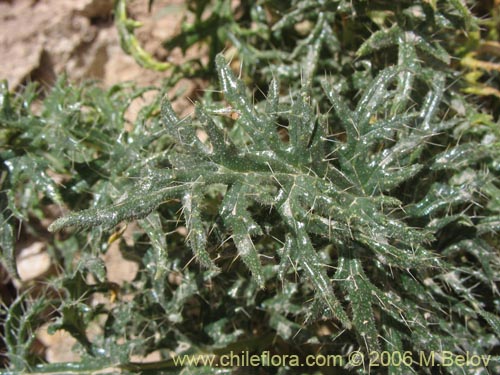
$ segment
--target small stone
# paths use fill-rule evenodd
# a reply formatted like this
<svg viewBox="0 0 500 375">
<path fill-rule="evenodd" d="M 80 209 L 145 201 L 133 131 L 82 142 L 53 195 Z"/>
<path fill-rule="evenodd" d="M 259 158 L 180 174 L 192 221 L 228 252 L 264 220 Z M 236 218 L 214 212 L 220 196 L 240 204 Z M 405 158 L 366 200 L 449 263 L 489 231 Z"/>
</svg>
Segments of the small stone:
<svg viewBox="0 0 500 375">
<path fill-rule="evenodd" d="M 77 13 L 82 15 L 88 18 L 101 17 L 105 15 L 111 14 L 113 7 L 113 0 L 71 0 L 70 2 L 74 8 Z"/>
<path fill-rule="evenodd" d="M 22 281 L 27 281 L 32 280 L 45 274 L 51 268 L 51 261 L 50 256 L 46 250 L 45 242 L 34 242 L 33 244 L 20 250 L 16 260 L 18 273 Z"/>
<path fill-rule="evenodd" d="M 49 334 L 47 330 L 50 324 L 48 323 L 38 329 L 36 335 L 38 340 L 46 347 L 45 358 L 49 363 L 71 362 L 80 360 L 80 356 L 72 351 L 72 347 L 76 344 L 76 340 L 67 332 L 63 330 L 58 330 L 53 335 Z"/>
</svg>

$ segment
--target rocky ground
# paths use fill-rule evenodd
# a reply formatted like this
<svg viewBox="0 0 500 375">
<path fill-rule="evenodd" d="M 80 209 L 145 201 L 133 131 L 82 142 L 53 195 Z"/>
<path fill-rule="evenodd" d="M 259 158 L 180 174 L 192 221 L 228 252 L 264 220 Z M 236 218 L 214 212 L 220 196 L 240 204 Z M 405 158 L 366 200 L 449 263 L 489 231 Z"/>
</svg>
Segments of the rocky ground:
<svg viewBox="0 0 500 375">
<path fill-rule="evenodd" d="M 131 57 L 126 55 L 120 48 L 118 35 L 112 17 L 113 0 L 0 0 L 0 77 L 7 79 L 12 90 L 30 81 L 37 81 L 45 85 L 50 85 L 58 74 L 66 73 L 71 81 L 96 79 L 106 86 L 131 79 L 139 85 L 157 84 L 166 73 L 151 72 L 138 66 Z M 130 1 L 129 14 L 132 18 L 142 21 L 144 25 L 137 31 L 137 35 L 145 49 L 159 59 L 167 59 L 178 63 L 183 58 L 179 52 L 173 51 L 168 54 L 161 46 L 161 42 L 176 33 L 184 12 L 184 2 L 180 0 L 158 0 L 154 2 L 152 13 L 148 12 L 147 0 Z"/>
</svg>

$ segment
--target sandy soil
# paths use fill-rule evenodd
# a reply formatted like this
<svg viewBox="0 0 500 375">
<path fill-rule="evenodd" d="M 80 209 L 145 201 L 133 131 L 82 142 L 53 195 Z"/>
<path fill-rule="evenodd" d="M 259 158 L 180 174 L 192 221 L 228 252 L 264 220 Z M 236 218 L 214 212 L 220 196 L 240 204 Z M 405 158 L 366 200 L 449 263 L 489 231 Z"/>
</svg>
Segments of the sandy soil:
<svg viewBox="0 0 500 375">
<path fill-rule="evenodd" d="M 132 80 L 141 85 L 158 83 L 167 73 L 152 72 L 140 67 L 120 49 L 117 31 L 113 24 L 112 12 L 113 0 L 0 0 L 0 77 L 8 80 L 10 88 L 14 90 L 28 81 L 37 81 L 49 86 L 59 74 L 66 73 L 73 82 L 88 79 L 97 79 L 107 86 L 127 80 Z M 180 25 L 184 12 L 183 0 L 156 0 L 151 13 L 148 13 L 147 0 L 133 0 L 128 7 L 130 17 L 145 23 L 136 33 L 144 48 L 160 60 L 172 60 L 177 63 L 183 59 L 178 51 L 168 53 L 161 46 L 161 42 L 174 34 Z"/>
</svg>

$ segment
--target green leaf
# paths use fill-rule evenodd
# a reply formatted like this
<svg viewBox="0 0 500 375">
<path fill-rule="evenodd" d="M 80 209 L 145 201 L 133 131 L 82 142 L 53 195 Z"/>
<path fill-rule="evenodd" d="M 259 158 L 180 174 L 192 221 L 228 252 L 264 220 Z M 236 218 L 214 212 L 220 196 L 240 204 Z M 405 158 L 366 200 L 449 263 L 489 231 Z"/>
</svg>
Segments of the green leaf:
<svg viewBox="0 0 500 375">
<path fill-rule="evenodd" d="M 361 263 L 358 259 L 354 258 L 352 254 L 347 254 L 346 256 L 342 256 L 339 260 L 338 268 L 334 279 L 340 280 L 343 288 L 348 293 L 352 311 L 352 319 L 353 325 L 357 332 L 361 337 L 361 342 L 364 342 L 368 353 L 376 350 L 380 350 L 380 346 L 378 340 L 378 331 L 375 324 L 375 320 L 371 306 L 372 302 L 372 290 L 366 282 L 366 276 L 363 271 Z"/>
<path fill-rule="evenodd" d="M 206 231 L 201 218 L 201 213 L 198 205 L 201 197 L 202 197 L 202 192 L 199 187 L 195 184 L 192 189 L 192 190 L 185 193 L 182 199 L 184 214 L 188 231 L 188 241 L 197 260 L 205 267 L 213 269 L 217 269 L 209 254 L 206 249 L 207 245 Z"/>
<path fill-rule="evenodd" d="M 17 269 L 16 265 L 15 252 L 14 244 L 15 244 L 12 226 L 11 225 L 6 217 L 2 214 L 2 223 L 0 233 L 0 243 L 1 255 L 0 259 L 10 274 L 15 277 L 18 277 Z"/>
<path fill-rule="evenodd" d="M 263 289 L 265 281 L 259 255 L 251 238 L 252 235 L 262 235 L 261 227 L 252 219 L 247 209 L 248 204 L 247 197 L 249 190 L 246 185 L 236 183 L 229 188 L 222 203 L 220 212 L 226 226 L 232 230 L 232 238 L 238 250 L 238 254 L 250 270 L 258 285 Z"/>
<path fill-rule="evenodd" d="M 167 199 L 177 197 L 184 190 L 184 186 L 173 186 L 163 188 L 157 191 L 145 194 L 141 194 L 140 190 L 137 191 L 137 196 L 121 203 L 117 203 L 111 206 L 104 208 L 94 208 L 86 210 L 67 216 L 58 219 L 49 226 L 49 231 L 54 232 L 69 226 L 75 226 L 79 228 L 86 228 L 101 225 L 110 228 L 125 220 L 140 219 L 147 216 L 163 202 Z"/>
</svg>

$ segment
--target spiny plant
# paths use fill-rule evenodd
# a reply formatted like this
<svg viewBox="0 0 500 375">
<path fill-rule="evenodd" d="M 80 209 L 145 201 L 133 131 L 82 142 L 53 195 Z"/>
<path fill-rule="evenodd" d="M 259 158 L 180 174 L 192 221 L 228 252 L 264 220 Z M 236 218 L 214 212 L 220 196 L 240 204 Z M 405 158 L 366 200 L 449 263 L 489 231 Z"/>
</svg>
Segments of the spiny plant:
<svg viewBox="0 0 500 375">
<path fill-rule="evenodd" d="M 230 369 L 199 367 L 182 369 L 174 366 L 172 357 L 181 354 L 224 354 L 245 349 L 258 353 L 347 354 L 352 350 L 424 353 L 444 350 L 494 356 L 484 371 L 499 372 L 498 352 L 500 331 L 498 292 L 499 164 L 498 125 L 486 111 L 480 112 L 460 94 L 456 73 L 449 67 L 458 29 L 475 30 L 476 21 L 462 1 L 383 2 L 314 1 L 244 4 L 240 18 L 231 15 L 229 2 L 194 2 L 195 24 L 178 37 L 176 44 L 200 42 L 202 34 L 216 39 L 219 46 L 229 41 L 239 49 L 247 85 L 237 78 L 222 56 L 214 56 L 219 92 L 207 91 L 196 108 L 194 117 L 179 118 L 162 92 L 153 105 L 146 107 L 131 133 L 120 132 L 121 120 L 114 109 L 94 111 L 98 124 L 107 129 L 103 112 L 118 120 L 105 147 L 90 151 L 88 158 L 103 162 L 99 178 L 86 186 L 85 203 L 71 206 L 76 212 L 58 219 L 48 229 L 63 232 L 53 246 L 64 260 L 65 273 L 50 281 L 48 291 L 57 290 L 59 297 L 32 302 L 26 292 L 7 310 L 6 339 L 12 371 L 63 373 L 75 368 L 82 372 L 199 373 L 230 373 Z M 121 252 L 141 264 L 135 280 L 119 288 L 129 299 L 91 306 L 87 298 L 117 288 L 107 283 L 104 266 L 96 255 L 107 248 L 105 235 L 121 222 L 135 220 L 139 227 L 131 244 L 120 240 Z M 31 355 L 31 332 L 50 306 L 55 306 L 53 330 L 65 329 L 78 340 L 79 363 L 46 364 Z M 38 117 L 24 109 L 21 100 L 7 107 L 6 93 L 2 113 L 10 113 L 6 128 L 29 122 L 44 124 L 50 110 Z M 389 366 L 382 370 L 392 374 L 431 373 L 436 369 L 415 366 Z M 77 116 L 62 129 L 82 124 L 96 130 L 93 120 L 75 105 Z M 147 364 L 132 361 L 131 354 L 145 355 L 157 351 L 164 360 Z M 276 373 L 329 373 L 327 368 L 299 369 L 285 366 Z M 439 371 L 450 373 L 475 373 L 481 369 L 454 364 Z M 59 185 L 47 180 L 68 206 L 73 202 Z M 187 226 L 188 252 L 181 236 L 172 233 L 180 225 Z M 11 168 L 6 174 L 23 186 L 16 168 Z M 87 332 L 97 324 L 103 333 L 95 338 Z M 228 12 L 205 17 L 203 12 L 222 8 Z M 344 367 L 343 371 L 363 373 L 368 369 Z M 250 20 L 258 26 L 245 31 L 243 25 Z M 91 242 L 91 254 L 77 250 Z M 101 108 L 101 99 L 89 103 L 90 108 Z M 34 188 L 56 203 L 47 190 Z M 74 262 L 64 252 L 82 256 Z M 304 31 L 295 31 L 297 23 L 305 23 Z M 13 260 L 2 243 L 4 258 Z M 24 156 L 28 144 L 16 149 Z M 117 146 L 110 141 L 119 133 Z M 82 229 L 93 228 L 88 237 Z M 101 94 L 105 99 L 117 91 Z M 265 96 L 258 87 L 267 87 Z M 6 222 L 12 233 L 12 220 Z"/>
<path fill-rule="evenodd" d="M 36 85 L 29 85 L 21 95 L 9 92 L 7 84 L 3 81 L 0 90 L 0 144 L 2 167 L 0 197 L 2 217 L 0 244 L 2 251 L 1 260 L 11 277 L 19 282 L 16 264 L 17 242 L 24 239 L 30 241 L 43 240 L 50 255 L 65 271 L 64 277 L 49 283 L 46 298 L 31 301 L 29 290 L 44 288 L 33 282 L 21 286 L 18 299 L 10 307 L 1 302 L 2 311 L 6 311 L 5 321 L 2 313 L 2 323 L 5 327 L 5 341 L 11 366 L 19 371 L 40 361 L 31 351 L 35 337 L 34 332 L 45 320 L 47 315 L 58 306 L 65 311 L 56 297 L 52 298 L 50 294 L 64 286 L 73 305 L 83 294 L 109 290 L 113 286 L 106 282 L 104 265 L 97 255 L 101 252 L 100 247 L 101 230 L 95 230 L 88 236 L 79 234 L 54 238 L 47 237 L 47 232 L 41 223 L 54 215 L 64 207 L 75 209 L 87 208 L 93 204 L 111 204 L 119 186 L 125 188 L 131 180 L 123 175 L 132 176 L 141 168 L 146 152 L 153 151 L 150 157 L 155 158 L 153 148 L 148 148 L 159 135 L 153 124 L 145 130 L 138 125 L 134 132 L 124 132 L 124 114 L 132 100 L 153 88 L 135 89 L 130 85 L 117 85 L 106 91 L 92 85 L 76 86 L 70 84 L 62 77 L 35 112 L 34 104 L 39 98 Z M 149 117 L 155 103 L 141 109 L 138 119 Z M 86 285 L 83 280 L 87 274 L 94 274 L 98 281 L 95 285 Z M 81 249 L 88 251 L 77 264 L 72 257 L 78 256 Z"/>
<path fill-rule="evenodd" d="M 207 225 L 201 209 L 212 185 L 220 185 L 222 197 L 218 216 L 258 285 L 264 289 L 266 281 L 260 255 L 274 266 L 274 272 L 285 284 L 292 270 L 299 270 L 312 285 L 317 298 L 309 307 L 308 315 L 331 314 L 344 328 L 355 332 L 361 345 L 369 351 L 380 349 L 382 337 L 387 349 L 403 351 L 411 339 L 413 349 L 439 350 L 441 346 L 451 347 L 460 333 L 454 331 L 453 315 L 466 313 L 482 316 L 500 334 L 498 317 L 483 308 L 457 277 L 459 271 L 430 246 L 435 230 L 458 218 L 453 209 L 475 201 L 481 186 L 492 182 L 486 173 L 475 173 L 473 182 L 462 174 L 455 178 L 464 180 L 454 186 L 436 182 L 427 188 L 429 193 L 412 201 L 390 192 L 407 182 L 438 169 L 456 167 L 449 161 L 463 150 L 455 147 L 430 158 L 423 155 L 441 132 L 457 124 L 457 119 L 445 120 L 438 116 L 444 88 L 444 79 L 437 79 L 421 108 L 414 106 L 395 112 L 392 98 L 399 90 L 389 88 L 405 70 L 395 67 L 386 69 L 370 84 L 354 110 L 349 109 L 326 80 L 322 86 L 345 127 L 345 140 L 339 140 L 329 135 L 325 116 L 316 113 L 306 88 L 288 104 L 279 102 L 279 84 L 272 81 L 265 105 L 255 109 L 242 82 L 235 77 L 220 55 L 216 61 L 223 95 L 239 118 L 235 125 L 244 135 L 237 138 L 235 129 L 230 133 L 200 105 L 196 109 L 197 123 L 178 119 L 167 101 L 162 104 L 161 118 L 167 132 L 176 143 L 169 153 L 169 168 L 152 170 L 142 178 L 129 199 L 107 208 L 97 208 L 70 215 L 56 221 L 49 230 L 57 230 L 70 225 L 81 227 L 100 225 L 112 227 L 121 221 L 144 217 L 166 200 L 176 198 L 182 201 L 182 208 L 188 230 L 188 241 L 198 261 L 209 269 L 217 269 L 217 257 L 207 251 Z M 255 215 L 264 207 L 276 212 L 280 219 L 280 235 L 269 233 L 283 246 L 259 249 L 255 242 L 265 234 Z M 458 296 L 446 296 L 440 284 L 434 281 L 432 293 L 423 299 L 423 283 L 442 279 L 454 289 Z M 438 297 L 457 302 L 463 297 L 466 302 L 442 314 Z M 422 217 L 435 216 L 430 226 L 418 227 L 408 224 Z M 287 123 L 287 141 L 280 140 L 277 129 Z M 209 135 L 205 144 L 195 135 L 199 126 Z M 325 264 L 320 253 L 326 251 L 325 244 L 329 244 L 329 262 Z M 428 327 L 434 323 L 442 326 L 430 334 Z M 419 311 L 424 308 L 433 312 L 432 318 Z M 327 266 L 335 270 L 332 283 Z M 485 242 L 483 251 L 493 252 Z M 485 280 L 493 286 L 495 280 Z"/>
<path fill-rule="evenodd" d="M 158 135 L 152 126 L 150 135 L 146 137 L 139 126 L 131 133 L 124 132 L 124 114 L 130 102 L 152 88 L 129 90 L 126 85 L 114 87 L 107 92 L 93 86 L 75 87 L 62 78 L 44 100 L 38 115 L 33 112 L 32 105 L 37 98 L 35 85 L 29 85 L 22 96 L 16 96 L 9 92 L 7 85 L 3 81 L 0 93 L 0 120 L 2 125 L 0 147 L 2 151 L 2 195 L 3 235 L 2 240 L 3 258 L 13 275 L 17 274 L 14 262 L 14 233 L 17 227 L 16 221 L 26 224 L 25 230 L 33 233 L 34 237 L 44 237 L 31 219 L 43 220 L 46 216 L 46 205 L 41 196 L 50 203 L 75 209 L 87 208 L 90 191 L 98 198 L 92 200 L 93 204 L 109 204 L 113 196 L 114 185 L 125 170 L 132 175 L 142 167 L 144 151 Z M 152 107 L 145 107 L 139 117 L 147 116 Z M 63 186 L 56 184 L 57 175 L 63 182 Z M 124 186 L 130 180 L 124 179 L 120 184 Z M 140 139 L 132 140 L 139 135 Z"/>
</svg>

